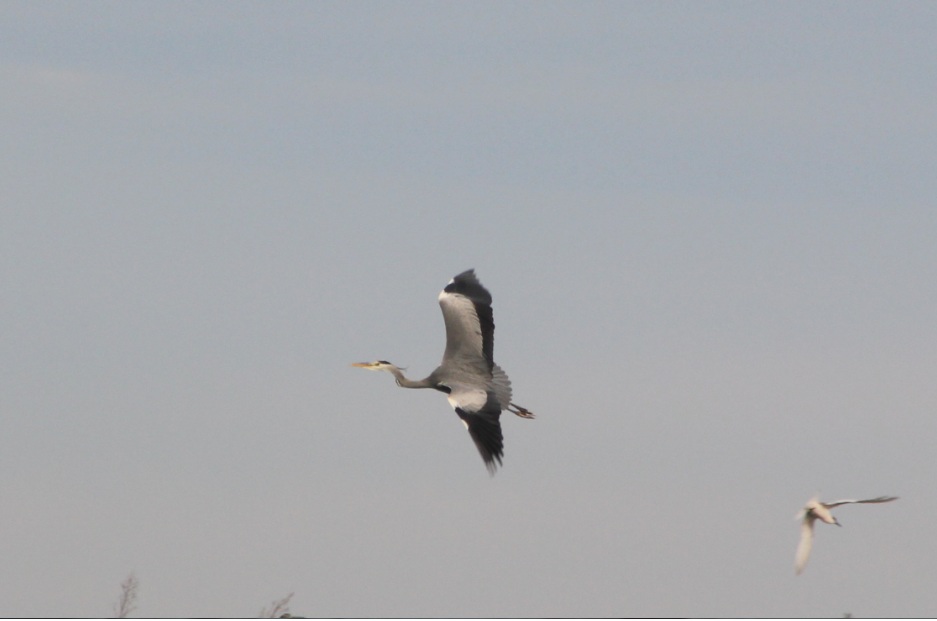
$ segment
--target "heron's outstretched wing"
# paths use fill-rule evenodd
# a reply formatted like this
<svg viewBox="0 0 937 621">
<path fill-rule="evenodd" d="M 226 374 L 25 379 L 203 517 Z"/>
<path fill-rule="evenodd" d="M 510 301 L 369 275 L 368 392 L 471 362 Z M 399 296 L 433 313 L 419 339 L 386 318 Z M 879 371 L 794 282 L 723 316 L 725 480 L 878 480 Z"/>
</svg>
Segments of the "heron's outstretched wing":
<svg viewBox="0 0 937 621">
<path fill-rule="evenodd" d="M 812 547 L 814 532 L 814 525 L 815 519 L 811 516 L 805 516 L 802 521 L 801 532 L 801 537 L 798 546 L 795 558 L 795 572 L 799 575 L 803 570 L 809 558 Z"/>
<path fill-rule="evenodd" d="M 489 472 L 493 474 L 502 463 L 503 451 L 503 436 L 499 420 L 500 410 L 470 413 L 459 410 L 455 410 L 467 428 Z"/>
<path fill-rule="evenodd" d="M 466 386 L 457 385 L 452 387 L 447 399 L 464 424 L 476 446 L 488 470 L 492 475 L 502 462 L 503 452 L 503 438 L 500 422 L 501 407 L 494 395 L 485 391 Z"/>
<path fill-rule="evenodd" d="M 827 508 L 833 508 L 844 504 L 867 503 L 882 503 L 896 500 L 899 497 L 885 496 L 875 497 L 877 498 L 859 500 L 853 499 L 840 500 L 829 503 L 821 503 Z"/>
<path fill-rule="evenodd" d="M 493 341 L 494 325 L 491 305 L 492 299 L 490 294 L 481 284 L 472 270 L 467 270 L 453 278 L 439 295 L 439 301 L 445 321 L 447 341 L 442 363 L 443 367 L 473 369 L 490 377 L 493 361 Z"/>
</svg>

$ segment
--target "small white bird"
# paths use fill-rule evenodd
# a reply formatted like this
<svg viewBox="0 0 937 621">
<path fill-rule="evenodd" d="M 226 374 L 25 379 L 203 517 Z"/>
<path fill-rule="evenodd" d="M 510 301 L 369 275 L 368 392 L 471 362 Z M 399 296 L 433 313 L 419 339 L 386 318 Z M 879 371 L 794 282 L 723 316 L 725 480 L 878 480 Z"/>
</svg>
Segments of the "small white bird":
<svg viewBox="0 0 937 621">
<path fill-rule="evenodd" d="M 801 520 L 801 537 L 795 559 L 795 570 L 798 575 L 802 572 L 809 558 L 812 547 L 814 532 L 814 523 L 818 519 L 828 524 L 841 525 L 829 510 L 840 505 L 858 503 L 880 503 L 889 502 L 897 499 L 897 497 L 887 496 L 882 496 L 870 499 L 860 500 L 849 499 L 826 503 L 820 502 L 817 496 L 813 496 L 795 518 Z"/>
</svg>

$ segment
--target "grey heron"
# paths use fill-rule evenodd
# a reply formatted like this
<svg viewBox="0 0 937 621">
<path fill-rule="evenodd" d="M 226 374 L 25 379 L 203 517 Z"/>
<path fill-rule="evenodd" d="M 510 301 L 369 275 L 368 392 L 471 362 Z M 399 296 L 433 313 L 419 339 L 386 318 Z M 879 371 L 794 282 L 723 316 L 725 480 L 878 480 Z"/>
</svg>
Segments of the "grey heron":
<svg viewBox="0 0 937 621">
<path fill-rule="evenodd" d="M 493 346 L 494 326 L 490 294 L 471 269 L 457 275 L 447 284 L 438 297 L 446 329 L 446 345 L 441 364 L 426 378 L 419 380 L 408 380 L 398 366 L 384 360 L 365 363 L 352 363 L 355 367 L 391 373 L 396 379 L 397 385 L 406 388 L 431 388 L 447 394 L 448 400 L 468 431 L 490 473 L 494 474 L 503 457 L 503 437 L 500 422 L 500 414 L 504 409 L 526 419 L 534 419 L 534 414 L 525 408 L 513 403 L 511 383 L 506 373 L 493 361 Z"/>
<path fill-rule="evenodd" d="M 882 496 L 870 499 L 858 500 L 851 499 L 847 500 L 840 500 L 828 503 L 820 502 L 817 495 L 806 503 L 801 511 L 797 514 L 796 519 L 801 520 L 801 537 L 795 559 L 795 571 L 797 575 L 803 571 L 810 555 L 814 534 L 814 525 L 817 519 L 828 524 L 841 525 L 829 510 L 841 505 L 859 503 L 882 503 L 894 501 L 898 497 Z"/>
</svg>

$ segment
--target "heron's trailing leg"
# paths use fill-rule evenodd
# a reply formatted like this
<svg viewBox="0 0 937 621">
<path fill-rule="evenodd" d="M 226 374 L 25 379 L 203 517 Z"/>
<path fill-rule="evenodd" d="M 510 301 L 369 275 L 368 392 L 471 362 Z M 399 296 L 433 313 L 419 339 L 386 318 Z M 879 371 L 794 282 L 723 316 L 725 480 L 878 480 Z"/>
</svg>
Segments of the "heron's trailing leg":
<svg viewBox="0 0 937 621">
<path fill-rule="evenodd" d="M 535 419 L 535 414 L 523 407 L 513 403 L 510 403 L 506 409 L 511 412 L 520 417 L 528 419 Z"/>
</svg>

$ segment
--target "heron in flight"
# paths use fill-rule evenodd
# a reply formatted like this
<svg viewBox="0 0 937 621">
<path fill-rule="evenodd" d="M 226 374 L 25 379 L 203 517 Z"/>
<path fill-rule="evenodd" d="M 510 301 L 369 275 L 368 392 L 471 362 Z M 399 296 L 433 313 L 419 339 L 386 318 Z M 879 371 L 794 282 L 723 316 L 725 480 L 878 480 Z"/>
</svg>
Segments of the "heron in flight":
<svg viewBox="0 0 937 621">
<path fill-rule="evenodd" d="M 523 418 L 533 419 L 535 414 L 512 402 L 511 383 L 506 373 L 493 360 L 493 346 L 494 326 L 490 294 L 471 269 L 456 275 L 438 296 L 446 328 L 446 346 L 441 364 L 425 379 L 411 380 L 405 377 L 401 369 L 389 362 L 383 360 L 365 363 L 352 363 L 355 367 L 391 373 L 396 379 L 397 385 L 406 388 L 431 388 L 447 394 L 448 401 L 464 424 L 491 474 L 501 465 L 503 453 L 503 437 L 499 418 L 503 409 Z"/>
<path fill-rule="evenodd" d="M 801 537 L 798 547 L 795 560 L 795 570 L 798 575 L 803 571 L 811 552 L 814 533 L 814 523 L 818 519 L 828 524 L 841 525 L 829 510 L 841 505 L 859 503 L 882 503 L 894 501 L 898 497 L 882 496 L 870 499 L 858 500 L 840 500 L 829 503 L 820 502 L 817 496 L 813 496 L 795 518 L 801 520 Z"/>
</svg>

